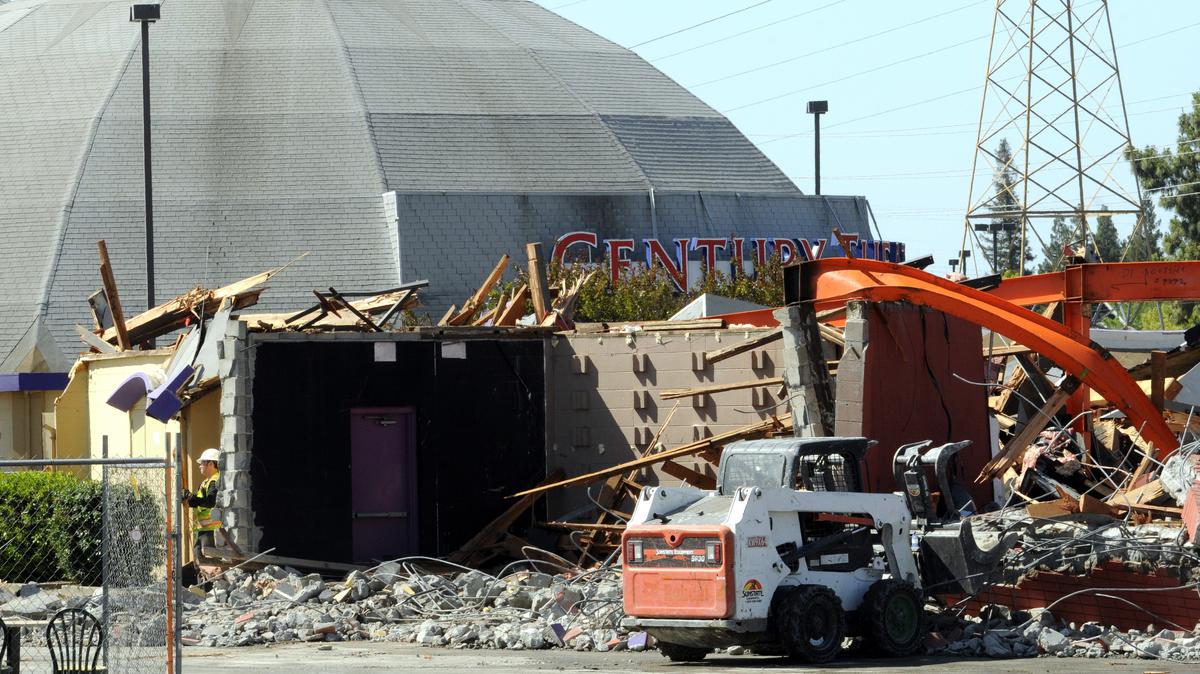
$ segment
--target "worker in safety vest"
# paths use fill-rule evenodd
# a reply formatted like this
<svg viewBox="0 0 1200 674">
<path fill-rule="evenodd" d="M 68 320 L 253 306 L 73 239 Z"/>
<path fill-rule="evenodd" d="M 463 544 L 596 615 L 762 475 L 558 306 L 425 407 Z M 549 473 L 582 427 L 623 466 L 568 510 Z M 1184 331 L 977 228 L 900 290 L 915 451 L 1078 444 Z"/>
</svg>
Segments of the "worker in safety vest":
<svg viewBox="0 0 1200 674">
<path fill-rule="evenodd" d="M 202 546 L 216 547 L 214 533 L 223 526 L 215 509 L 216 497 L 219 487 L 219 478 L 218 463 L 221 455 L 218 449 L 210 448 L 203 451 L 198 460 L 202 477 L 202 481 L 198 489 L 194 494 L 185 490 L 181 495 L 184 504 L 194 509 L 194 554 L 198 564 L 203 557 Z"/>
</svg>

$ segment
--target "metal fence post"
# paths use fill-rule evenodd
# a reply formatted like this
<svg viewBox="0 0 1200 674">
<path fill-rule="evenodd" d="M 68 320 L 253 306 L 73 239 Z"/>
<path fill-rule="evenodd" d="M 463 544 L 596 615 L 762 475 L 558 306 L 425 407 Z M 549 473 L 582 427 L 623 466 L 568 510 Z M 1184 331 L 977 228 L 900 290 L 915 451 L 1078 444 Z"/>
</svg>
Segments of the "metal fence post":
<svg viewBox="0 0 1200 674">
<path fill-rule="evenodd" d="M 110 615 L 109 598 L 109 581 L 111 572 L 110 545 L 110 534 L 111 530 L 110 515 L 109 468 L 106 462 L 102 467 L 102 490 L 101 579 L 102 592 L 101 607 L 103 634 L 103 658 L 105 669 L 109 667 Z M 109 439 L 107 435 L 102 435 L 102 458 L 106 461 L 109 457 Z"/>
<path fill-rule="evenodd" d="M 174 643 L 174 674 L 182 674 L 182 629 L 183 617 L 182 588 L 183 534 L 183 507 L 180 496 L 183 492 L 184 484 L 183 472 L 184 462 L 184 453 L 182 445 L 182 434 L 177 432 L 175 436 L 175 491 L 174 506 L 176 514 L 175 520 L 174 533 L 176 540 L 173 575 L 172 582 L 175 588 L 175 622 L 171 637 Z"/>
</svg>

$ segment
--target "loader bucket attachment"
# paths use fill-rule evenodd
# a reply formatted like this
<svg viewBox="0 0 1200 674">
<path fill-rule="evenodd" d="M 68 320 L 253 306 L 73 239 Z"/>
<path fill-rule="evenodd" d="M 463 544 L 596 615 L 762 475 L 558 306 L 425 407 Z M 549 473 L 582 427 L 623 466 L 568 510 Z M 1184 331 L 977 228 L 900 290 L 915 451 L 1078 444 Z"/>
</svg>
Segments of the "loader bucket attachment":
<svg viewBox="0 0 1200 674">
<path fill-rule="evenodd" d="M 975 594 L 997 575 L 1001 560 L 1020 536 L 1017 532 L 1009 532 L 994 546 L 986 550 L 979 547 L 974 535 L 971 517 L 928 531 L 921 540 L 920 551 L 924 587 L 934 594 Z"/>
</svg>

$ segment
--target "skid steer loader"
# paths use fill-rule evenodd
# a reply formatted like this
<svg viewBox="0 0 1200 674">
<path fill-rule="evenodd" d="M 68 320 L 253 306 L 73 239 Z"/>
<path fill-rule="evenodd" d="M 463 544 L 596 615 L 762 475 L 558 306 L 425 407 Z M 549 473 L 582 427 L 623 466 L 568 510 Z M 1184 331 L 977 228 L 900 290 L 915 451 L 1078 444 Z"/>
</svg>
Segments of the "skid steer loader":
<svg viewBox="0 0 1200 674">
<path fill-rule="evenodd" d="M 919 551 L 938 572 L 938 584 L 961 582 L 963 577 L 978 577 L 1003 554 L 1003 549 L 979 550 L 959 514 L 971 508 L 947 474 L 955 452 L 970 443 L 948 444 L 923 454 L 928 442 L 903 446 L 894 457 L 897 484 L 903 485 L 904 495 L 861 492 L 860 461 L 873 442 L 864 438 L 789 438 L 735 442 L 724 449 L 715 492 L 685 487 L 644 487 L 622 539 L 625 626 L 654 635 L 662 653 L 674 661 L 695 661 L 719 646 L 745 645 L 757 652 L 780 652 L 807 662 L 822 663 L 837 657 L 846 637 L 859 637 L 876 651 L 889 656 L 909 656 L 921 647 L 925 634 L 923 583 L 918 563 Z M 937 469 L 940 509 L 934 506 L 924 466 Z M 914 535 L 914 516 L 921 535 Z M 924 539 L 934 539 L 921 551 Z"/>
</svg>

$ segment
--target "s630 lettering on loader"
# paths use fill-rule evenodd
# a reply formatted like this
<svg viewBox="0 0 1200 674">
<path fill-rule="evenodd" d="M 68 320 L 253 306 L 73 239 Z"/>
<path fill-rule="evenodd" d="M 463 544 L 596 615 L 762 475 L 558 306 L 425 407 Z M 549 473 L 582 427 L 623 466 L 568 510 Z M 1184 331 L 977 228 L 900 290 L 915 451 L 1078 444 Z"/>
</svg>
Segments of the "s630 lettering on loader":
<svg viewBox="0 0 1200 674">
<path fill-rule="evenodd" d="M 873 442 L 863 438 L 789 438 L 732 443 L 723 450 L 715 492 L 683 487 L 645 487 L 622 537 L 625 626 L 645 630 L 657 639 L 661 652 L 674 661 L 700 660 L 714 648 L 741 644 L 767 653 L 781 649 L 794 658 L 821 664 L 837 657 L 847 636 L 859 636 L 877 651 L 890 656 L 909 656 L 921 647 L 925 634 L 924 606 L 910 503 L 912 496 L 926 503 L 928 494 L 878 494 L 861 492 L 859 462 Z M 920 447 L 902 447 L 896 458 L 912 465 Z M 944 458 L 939 467 L 960 447 L 948 445 L 935 450 Z"/>
</svg>

